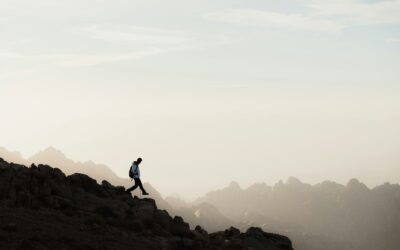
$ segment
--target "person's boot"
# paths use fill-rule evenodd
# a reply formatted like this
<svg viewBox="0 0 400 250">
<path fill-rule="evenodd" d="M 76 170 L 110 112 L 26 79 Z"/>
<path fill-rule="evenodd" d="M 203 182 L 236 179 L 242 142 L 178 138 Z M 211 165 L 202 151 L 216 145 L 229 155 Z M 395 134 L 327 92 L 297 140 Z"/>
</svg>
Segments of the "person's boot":
<svg viewBox="0 0 400 250">
<path fill-rule="evenodd" d="M 148 194 L 145 190 L 143 193 L 142 191 L 142 195 L 149 195 L 149 192 Z"/>
</svg>

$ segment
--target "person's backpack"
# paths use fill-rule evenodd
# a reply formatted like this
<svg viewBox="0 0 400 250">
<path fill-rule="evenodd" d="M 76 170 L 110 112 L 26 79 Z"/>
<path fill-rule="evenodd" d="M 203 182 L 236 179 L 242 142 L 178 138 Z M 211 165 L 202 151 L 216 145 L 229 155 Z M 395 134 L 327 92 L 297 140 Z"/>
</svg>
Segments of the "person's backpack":
<svg viewBox="0 0 400 250">
<path fill-rule="evenodd" d="M 133 178 L 133 174 L 132 170 L 133 164 L 132 164 L 129 170 L 129 177 L 132 178 Z"/>
</svg>

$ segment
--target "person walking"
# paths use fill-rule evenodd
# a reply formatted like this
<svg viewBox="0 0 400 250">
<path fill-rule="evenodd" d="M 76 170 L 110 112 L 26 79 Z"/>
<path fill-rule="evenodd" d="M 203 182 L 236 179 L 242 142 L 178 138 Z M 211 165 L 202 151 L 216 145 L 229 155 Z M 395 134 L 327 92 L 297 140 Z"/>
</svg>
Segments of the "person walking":
<svg viewBox="0 0 400 250">
<path fill-rule="evenodd" d="M 126 192 L 129 193 L 134 190 L 138 187 L 141 189 L 143 195 L 148 195 L 148 194 L 143 187 L 140 177 L 140 171 L 139 166 L 142 161 L 142 158 L 138 158 L 137 160 L 133 162 L 130 168 L 129 172 L 129 176 L 133 179 L 135 183 L 132 187 L 127 189 Z"/>
</svg>

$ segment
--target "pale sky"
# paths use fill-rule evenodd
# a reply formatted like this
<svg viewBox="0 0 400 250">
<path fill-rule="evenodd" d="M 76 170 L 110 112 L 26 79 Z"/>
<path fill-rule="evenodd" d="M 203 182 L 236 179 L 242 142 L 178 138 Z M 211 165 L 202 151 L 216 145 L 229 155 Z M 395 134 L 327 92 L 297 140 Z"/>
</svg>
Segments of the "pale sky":
<svg viewBox="0 0 400 250">
<path fill-rule="evenodd" d="M 142 179 L 151 183 L 165 196 L 176 192 L 190 199 L 212 189 L 225 186 L 233 179 L 245 187 L 255 182 L 264 181 L 271 185 L 292 175 L 307 183 L 316 183 L 327 179 L 343 183 L 354 177 L 372 187 L 386 181 L 399 183 L 400 176 L 400 1 L 333 1 L 295 0 L 291 1 L 245 0 L 174 0 L 56 1 L 0 0 L 0 146 L 19 151 L 26 157 L 49 146 L 57 147 L 70 158 L 81 161 L 91 160 L 109 165 L 118 175 L 125 177 L 131 161 L 140 155 L 143 159 Z"/>
</svg>

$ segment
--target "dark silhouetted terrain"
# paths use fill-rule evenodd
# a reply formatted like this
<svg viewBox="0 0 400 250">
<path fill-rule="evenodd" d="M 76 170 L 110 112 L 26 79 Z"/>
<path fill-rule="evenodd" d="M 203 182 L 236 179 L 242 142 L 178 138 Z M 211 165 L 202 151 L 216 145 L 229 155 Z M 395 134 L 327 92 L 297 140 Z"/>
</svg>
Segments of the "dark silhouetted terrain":
<svg viewBox="0 0 400 250">
<path fill-rule="evenodd" d="M 101 164 L 97 164 L 91 161 L 81 162 L 77 162 L 68 158 L 59 150 L 53 147 L 49 147 L 41 151 L 26 159 L 18 152 L 13 152 L 1 147 L 0 148 L 0 157 L 7 161 L 28 166 L 33 163 L 37 165 L 40 164 L 46 164 L 58 168 L 68 175 L 79 173 L 85 174 L 96 180 L 99 183 L 106 180 L 113 185 L 128 187 L 133 185 L 133 183 L 130 179 L 118 177 L 107 165 Z M 172 209 L 168 203 L 164 200 L 156 189 L 149 183 L 145 182 L 143 185 L 160 208 L 172 211 Z M 139 191 L 137 193 L 138 197 L 142 197 Z M 130 163 L 128 163 L 127 170 L 129 167 Z"/>
<path fill-rule="evenodd" d="M 158 209 L 154 200 L 148 198 L 140 199 L 127 194 L 123 187 L 115 187 L 106 181 L 99 185 L 94 179 L 82 174 L 75 174 L 67 176 L 60 170 L 44 165 L 26 167 L 21 165 L 9 163 L 0 158 L 0 249 L 255 249 L 288 250 L 292 249 L 290 240 L 286 237 L 280 235 L 267 233 L 256 227 L 251 227 L 243 233 L 233 227 L 224 231 L 209 234 L 200 227 L 190 230 L 189 225 L 179 216 L 171 217 L 167 211 Z"/>
</svg>

